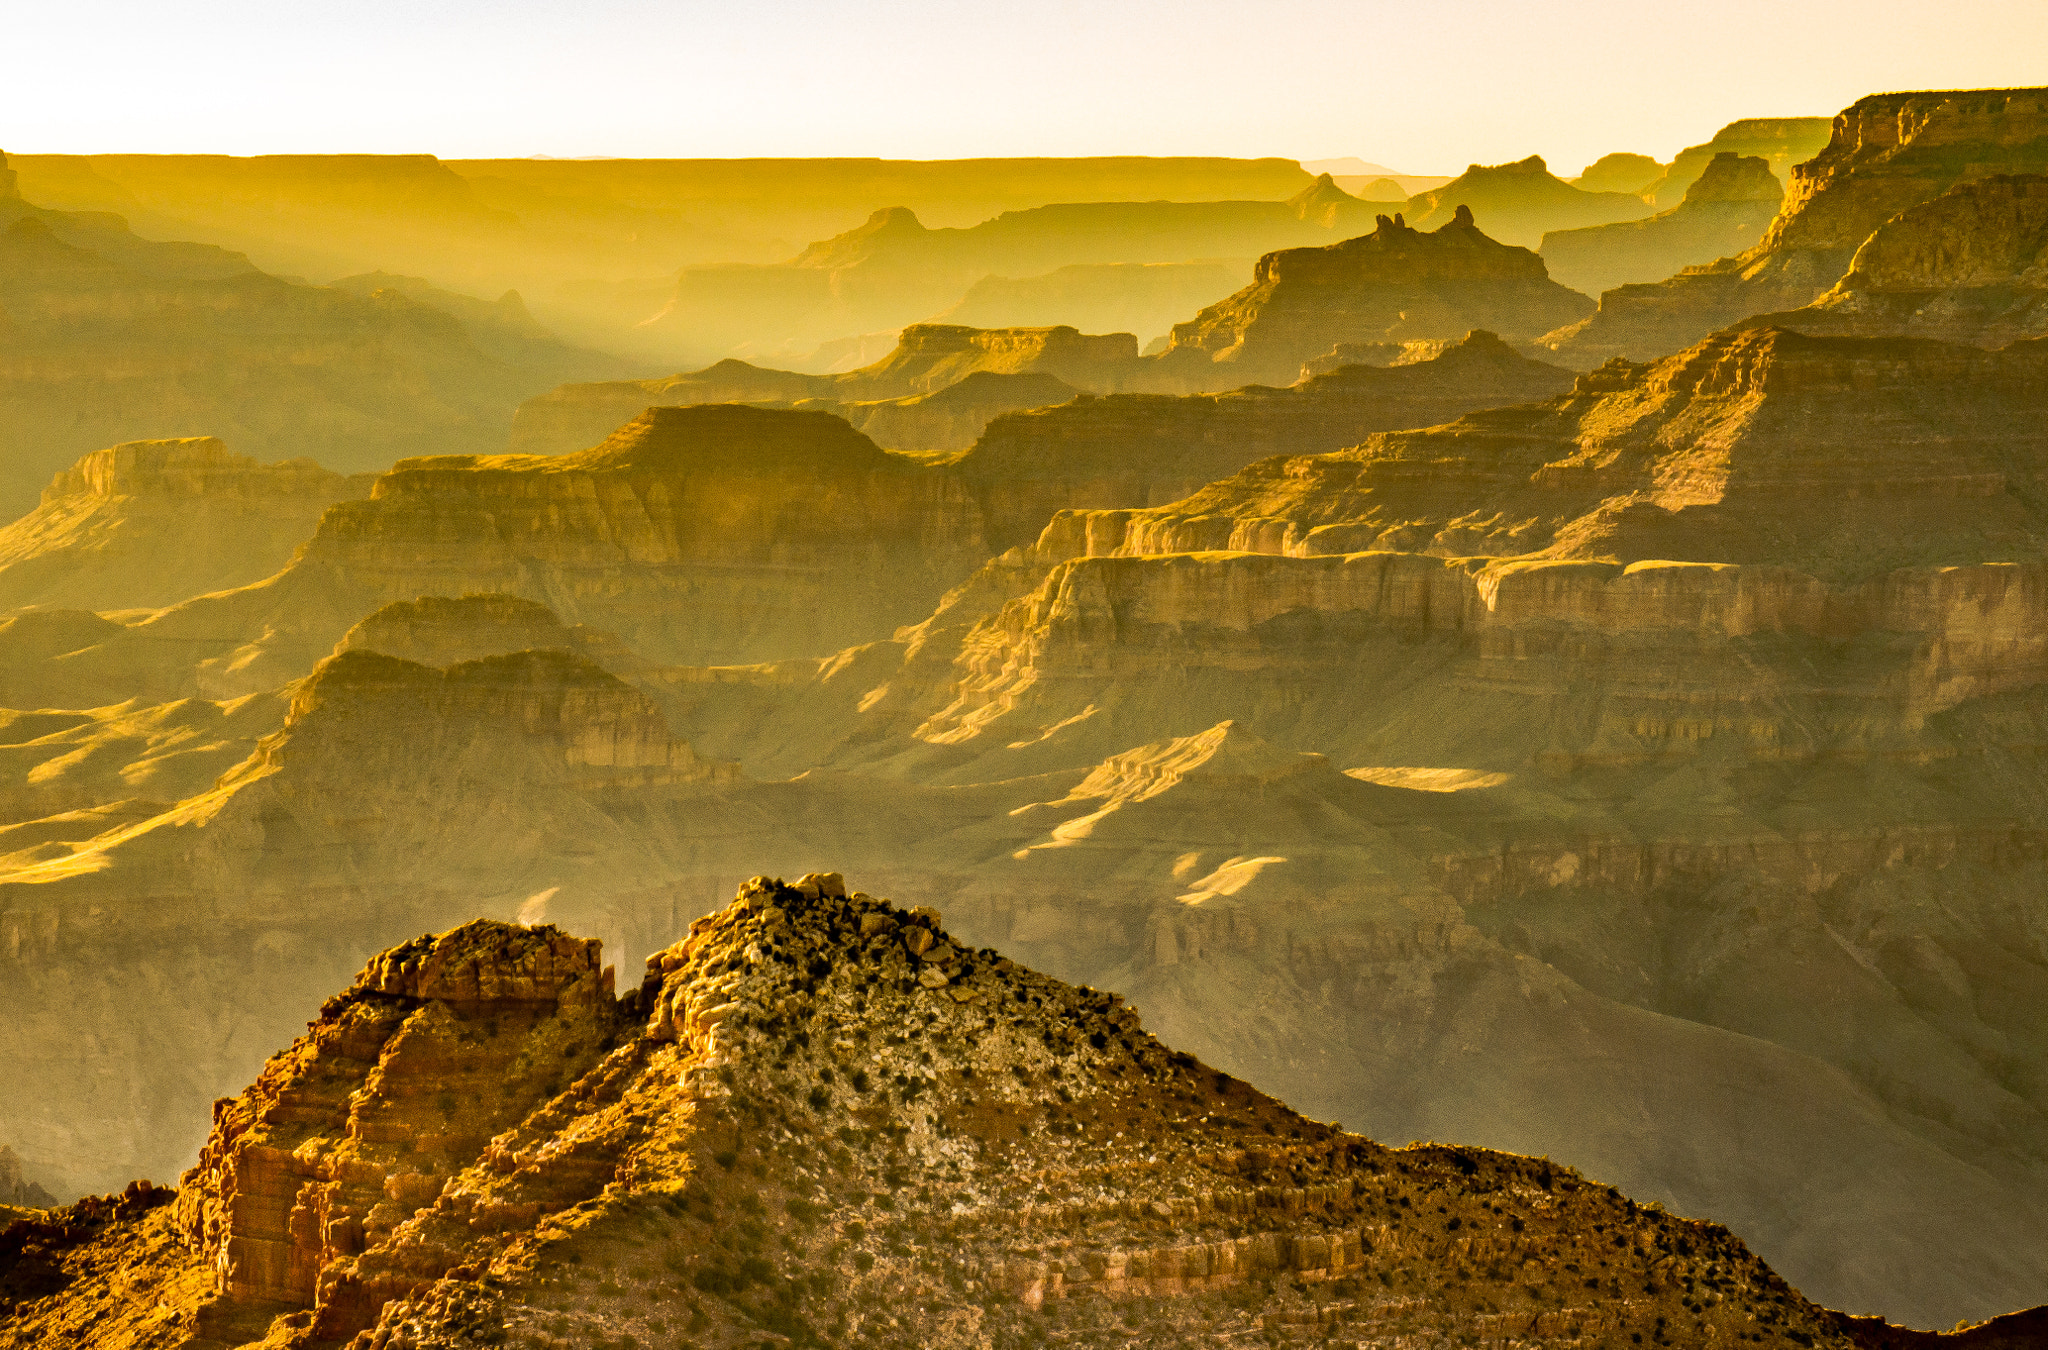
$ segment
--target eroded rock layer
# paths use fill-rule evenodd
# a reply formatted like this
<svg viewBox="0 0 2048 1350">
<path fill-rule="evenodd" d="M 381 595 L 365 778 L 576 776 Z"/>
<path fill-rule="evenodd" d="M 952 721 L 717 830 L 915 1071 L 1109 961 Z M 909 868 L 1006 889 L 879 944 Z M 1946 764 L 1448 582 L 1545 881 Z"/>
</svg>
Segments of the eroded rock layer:
<svg viewBox="0 0 2048 1350">
<path fill-rule="evenodd" d="M 286 564 L 332 503 L 369 494 L 372 475 L 343 476 L 302 458 L 268 466 L 232 452 L 219 439 L 207 438 L 132 442 L 93 452 L 56 477 L 42 493 L 41 507 L 0 530 L 0 610 L 36 607 L 105 610 L 164 607 L 195 595 L 244 585 L 267 577 Z"/>
</svg>

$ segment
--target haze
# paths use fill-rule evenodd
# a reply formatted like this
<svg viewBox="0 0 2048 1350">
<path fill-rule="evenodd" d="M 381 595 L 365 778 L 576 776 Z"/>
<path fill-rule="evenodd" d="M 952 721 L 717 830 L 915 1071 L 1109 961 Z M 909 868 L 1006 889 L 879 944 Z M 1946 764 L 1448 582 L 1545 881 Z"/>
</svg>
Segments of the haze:
<svg viewBox="0 0 2048 1350">
<path fill-rule="evenodd" d="M 1535 6 L 1456 0 L 1428 5 L 1310 0 L 1250 7 L 1216 0 L 1099 4 L 1067 0 L 1016 9 L 910 0 L 860 5 L 824 0 L 745 6 L 615 0 L 579 5 L 512 0 L 489 11 L 444 0 L 284 6 L 231 0 L 173 6 L 120 1 L 16 11 L 10 22 L 11 68 L 0 94 L 6 148 L 23 152 L 429 152 L 450 156 L 965 156 L 1137 154 L 1360 156 L 1416 173 L 1442 173 L 1537 152 L 1568 171 L 1620 147 L 1666 157 L 1735 116 L 1825 114 L 1874 89 L 2021 85 L 2037 80 L 2048 41 L 2048 7 L 2031 0 L 1985 0 L 1934 7 L 1905 0 L 1651 4 L 1590 0 Z"/>
</svg>

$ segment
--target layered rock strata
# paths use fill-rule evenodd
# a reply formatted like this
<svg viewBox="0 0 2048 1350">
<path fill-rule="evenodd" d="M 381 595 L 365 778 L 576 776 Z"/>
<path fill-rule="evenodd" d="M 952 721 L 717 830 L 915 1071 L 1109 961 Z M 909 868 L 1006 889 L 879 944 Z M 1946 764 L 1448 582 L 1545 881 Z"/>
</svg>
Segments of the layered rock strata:
<svg viewBox="0 0 2048 1350">
<path fill-rule="evenodd" d="M 1784 192 L 1765 158 L 1717 154 L 1688 188 L 1681 204 L 1647 219 L 1545 234 L 1540 251 L 1548 270 L 1561 283 L 1591 295 L 1626 284 L 1660 281 L 1684 268 L 1740 254 L 1756 243 L 1776 215 Z"/>
<path fill-rule="evenodd" d="M 52 479 L 38 509 L 0 530 L 0 610 L 64 608 L 96 611 L 164 607 L 195 595 L 245 585 L 275 573 L 314 530 L 326 508 L 338 501 L 369 496 L 372 476 L 335 474 L 304 458 L 265 466 L 231 451 L 219 439 L 208 438 L 131 442 L 90 453 Z"/>
<path fill-rule="evenodd" d="M 1962 184 L 1930 202 L 1910 208 L 1879 227 L 1859 249 L 1842 279 L 1805 309 L 1748 322 L 1773 323 L 1812 334 L 1925 337 L 1996 348 L 2017 340 L 2048 336 L 2048 176 L 1998 175 Z"/>
<path fill-rule="evenodd" d="M 1824 117 L 1738 119 L 1719 130 L 1709 142 L 1681 150 L 1665 171 L 1638 191 L 1662 211 L 1680 205 L 1691 186 L 1721 153 L 1764 158 L 1779 181 L 1788 181 L 1793 167 L 1824 151 L 1832 135 L 1832 119 Z"/>
<path fill-rule="evenodd" d="M 1061 406 L 996 419 L 955 467 L 984 500 L 993 548 L 1027 542 L 1056 510 L 1109 501 L 1164 505 L 1267 455 L 1316 453 L 1356 444 L 1375 431 L 1442 423 L 1477 408 L 1528 402 L 1569 389 L 1570 372 L 1524 358 L 1491 333 L 1474 332 L 1427 360 L 1391 366 L 1341 365 L 1285 388 L 1252 387 L 1221 394 L 1183 396 L 1127 394 L 1081 399 Z"/>
<path fill-rule="evenodd" d="M 2048 90 L 2024 89 L 1883 94 L 1862 99 L 1835 117 L 1829 145 L 1817 157 L 1795 167 L 1781 210 L 1762 240 L 1744 253 L 1653 285 L 1623 286 L 1602 296 L 1598 313 L 1543 339 L 1566 362 L 1585 368 L 1617 355 L 1645 361 L 1683 349 L 1715 329 L 1754 315 L 1804 308 L 1841 279 L 1864 240 L 1899 212 L 1930 201 L 1956 185 L 1999 174 L 2037 173 L 2048 167 Z"/>
<path fill-rule="evenodd" d="M 382 954 L 241 1097 L 220 1103 L 211 1137 L 171 1210 L 118 1216 L 86 1249 L 132 1249 L 169 1223 L 198 1248 L 192 1257 L 160 1253 L 144 1278 L 165 1279 L 185 1343 L 456 1347 L 566 1335 L 578 1340 L 778 1336 L 853 1345 L 978 1344 L 1046 1332 L 1079 1346 L 1123 1342 L 1135 1322 L 1155 1345 L 1203 1344 L 1221 1337 L 1487 1335 L 1512 1345 L 1636 1337 L 1852 1348 L 1883 1334 L 1811 1305 L 1723 1229 L 1670 1216 L 1548 1161 L 1438 1145 L 1392 1150 L 1296 1114 L 1254 1088 L 1160 1044 L 1119 997 L 1063 984 L 951 937 L 930 909 L 901 910 L 816 873 L 791 886 L 758 877 L 681 942 L 651 956 L 640 989 L 610 1000 L 594 947 L 552 930 L 477 923 Z M 110 1312 L 106 1285 L 82 1279 L 0 1326 L 0 1344 Z M 193 1301 L 186 1271 L 211 1265 L 216 1297 Z M 173 1342 L 123 1334 L 109 1347 Z"/>
</svg>

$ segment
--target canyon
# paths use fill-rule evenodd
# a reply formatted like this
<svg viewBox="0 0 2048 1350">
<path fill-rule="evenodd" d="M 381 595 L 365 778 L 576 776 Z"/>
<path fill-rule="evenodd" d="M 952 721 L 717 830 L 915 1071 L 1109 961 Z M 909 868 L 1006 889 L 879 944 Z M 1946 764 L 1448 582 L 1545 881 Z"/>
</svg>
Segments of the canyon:
<svg viewBox="0 0 2048 1350">
<path fill-rule="evenodd" d="M 665 378 L 557 340 L 554 301 L 363 264 L 324 288 L 263 274 L 241 255 L 1 197 L 17 259 L 0 324 L 193 305 L 218 286 L 343 318 L 395 364 L 344 400 L 413 440 L 353 429 L 337 456 L 309 399 L 287 449 L 233 417 L 77 385 L 49 407 L 152 411 L 44 465 L 0 540 L 0 1066 L 0 1346 L 86 1333 L 129 1347 L 803 1342 L 1000 1346 L 1182 1340 L 2004 1347 L 2039 1338 L 2048 1268 L 2048 807 L 2039 772 L 2048 708 L 2048 203 L 2041 90 L 1879 94 L 1823 119 L 1745 120 L 1671 162 L 1613 154 L 1567 185 L 1536 157 L 1376 203 L 1264 161 L 828 169 L 779 208 L 745 202 L 740 168 L 703 167 L 703 211 L 650 162 L 403 166 L 422 252 L 534 228 L 649 232 L 734 231 L 658 283 L 677 303 L 643 349 L 746 352 Z M 211 166 L 214 184 L 303 175 L 275 206 L 276 239 L 360 208 L 304 164 Z M 239 319 L 191 328 L 194 368 L 227 369 Z M 1146 323 L 1093 333 L 1069 300 L 1097 288 Z M 24 158 L 23 183 L 89 188 L 88 163 Z M 1044 326 L 954 324 L 975 305 L 1043 305 Z M 314 337 L 287 323 L 251 359 L 300 362 Z M 548 203 L 546 186 L 604 182 L 622 197 Z M 157 358 L 95 328 L 76 354 Z M 849 893 L 821 859 L 916 909 Z M 824 219 L 804 252 L 763 232 Z"/>
</svg>

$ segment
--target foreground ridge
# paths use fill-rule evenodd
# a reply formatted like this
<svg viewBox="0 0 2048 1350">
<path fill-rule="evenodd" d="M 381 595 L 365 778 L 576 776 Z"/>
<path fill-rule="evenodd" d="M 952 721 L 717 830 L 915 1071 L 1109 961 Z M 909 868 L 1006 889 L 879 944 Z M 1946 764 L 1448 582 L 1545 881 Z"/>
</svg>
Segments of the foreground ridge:
<svg viewBox="0 0 2048 1350">
<path fill-rule="evenodd" d="M 385 952 L 238 1098 L 217 1102 L 212 1136 L 176 1196 L 139 1182 L 122 1198 L 82 1202 L 0 1235 L 0 1346 L 46 1345 L 83 1335 L 96 1347 L 248 1345 L 404 1350 L 420 1347 L 809 1344 L 964 1347 L 1317 1343 L 1378 1346 L 2001 1345 L 1976 1333 L 1944 1338 L 1841 1317 L 1806 1301 L 1721 1226 L 1679 1219 L 1545 1160 L 1430 1144 L 1392 1150 L 1316 1121 L 1157 1042 L 1117 995 L 1067 985 L 949 938 L 935 913 L 846 892 L 839 874 L 811 874 L 793 886 L 762 877 L 652 958 L 639 988 L 616 1000 L 595 941 L 483 920 Z"/>
</svg>

